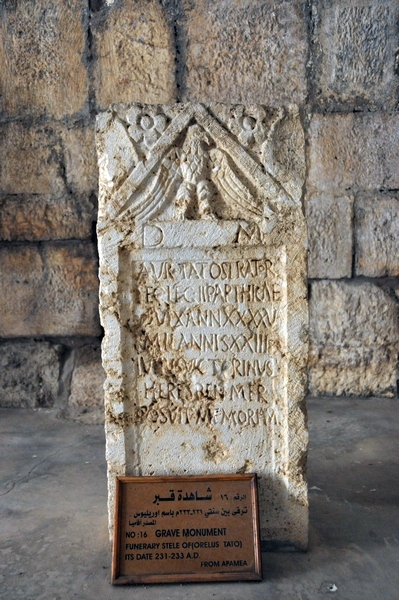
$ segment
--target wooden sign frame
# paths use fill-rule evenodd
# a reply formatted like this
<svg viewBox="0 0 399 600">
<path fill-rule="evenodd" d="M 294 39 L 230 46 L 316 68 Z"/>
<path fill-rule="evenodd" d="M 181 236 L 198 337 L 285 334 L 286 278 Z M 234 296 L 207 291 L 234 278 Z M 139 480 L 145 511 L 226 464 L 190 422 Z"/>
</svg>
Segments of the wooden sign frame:
<svg viewBox="0 0 399 600">
<path fill-rule="evenodd" d="M 235 474 L 230 475 L 173 476 L 157 477 L 117 477 L 112 566 L 112 583 L 116 585 L 151 583 L 251 580 L 262 580 L 257 487 L 256 474 Z"/>
</svg>

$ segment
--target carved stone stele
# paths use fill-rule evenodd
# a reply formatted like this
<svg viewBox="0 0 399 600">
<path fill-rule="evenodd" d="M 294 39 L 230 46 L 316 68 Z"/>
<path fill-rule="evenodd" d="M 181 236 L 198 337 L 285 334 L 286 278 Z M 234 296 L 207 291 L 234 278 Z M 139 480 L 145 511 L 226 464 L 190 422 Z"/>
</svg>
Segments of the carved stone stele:
<svg viewBox="0 0 399 600">
<path fill-rule="evenodd" d="M 307 348 L 306 230 L 300 202 L 304 175 L 304 140 L 300 117 L 296 108 L 276 110 L 260 106 L 183 104 L 156 106 L 135 104 L 114 106 L 97 117 L 97 139 L 100 173 L 100 189 L 98 229 L 100 261 L 100 311 L 105 333 L 102 351 L 106 374 L 105 397 L 110 524 L 112 528 L 115 476 L 232 473 L 257 472 L 259 479 L 261 538 L 269 547 L 288 546 L 304 549 L 307 544 L 308 505 L 305 475 L 307 443 L 305 403 Z"/>
</svg>

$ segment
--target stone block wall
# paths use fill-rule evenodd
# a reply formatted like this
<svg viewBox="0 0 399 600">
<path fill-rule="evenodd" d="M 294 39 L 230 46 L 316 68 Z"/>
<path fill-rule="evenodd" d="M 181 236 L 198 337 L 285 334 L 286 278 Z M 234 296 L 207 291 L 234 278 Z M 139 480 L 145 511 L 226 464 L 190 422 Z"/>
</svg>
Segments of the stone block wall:
<svg viewBox="0 0 399 600">
<path fill-rule="evenodd" d="M 99 348 L 101 336 L 97 307 L 97 257 L 95 233 L 97 201 L 97 167 L 93 137 L 95 115 L 112 102 L 168 103 L 178 101 L 260 103 L 277 107 L 298 104 L 307 139 L 307 175 L 303 198 L 309 229 L 309 286 L 311 315 L 309 381 L 310 394 L 397 396 L 399 261 L 399 130 L 398 89 L 399 1 L 393 0 L 163 0 L 5 0 L 0 3 L 0 283 L 0 406 L 57 407 L 63 415 L 89 422 L 102 420 L 102 373 Z M 284 127 L 273 133 L 284 137 Z"/>
</svg>

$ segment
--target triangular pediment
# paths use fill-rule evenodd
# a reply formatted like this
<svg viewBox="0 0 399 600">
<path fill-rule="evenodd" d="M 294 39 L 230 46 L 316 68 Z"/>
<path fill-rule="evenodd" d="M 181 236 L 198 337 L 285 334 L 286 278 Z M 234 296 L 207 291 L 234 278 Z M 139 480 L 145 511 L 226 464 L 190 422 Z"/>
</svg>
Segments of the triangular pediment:
<svg viewBox="0 0 399 600">
<path fill-rule="evenodd" d="M 244 146 L 255 128 L 253 117 L 244 117 L 241 122 L 242 135 L 236 135 L 203 104 L 177 105 L 174 111 L 140 105 L 136 105 L 121 117 L 112 113 L 112 117 L 99 124 L 100 135 L 103 127 L 104 137 L 112 135 L 115 148 L 116 181 L 111 181 L 106 194 L 110 221 L 123 221 L 134 218 L 136 224 L 144 222 L 162 213 L 171 202 L 175 202 L 175 209 L 172 219 L 183 218 L 191 213 L 191 218 L 213 218 L 212 197 L 219 197 L 221 205 L 232 205 L 239 217 L 255 219 L 270 218 L 281 210 L 282 205 L 294 207 L 298 205 L 297 201 L 257 157 Z M 116 171 L 118 159 L 122 169 L 122 175 Z"/>
</svg>

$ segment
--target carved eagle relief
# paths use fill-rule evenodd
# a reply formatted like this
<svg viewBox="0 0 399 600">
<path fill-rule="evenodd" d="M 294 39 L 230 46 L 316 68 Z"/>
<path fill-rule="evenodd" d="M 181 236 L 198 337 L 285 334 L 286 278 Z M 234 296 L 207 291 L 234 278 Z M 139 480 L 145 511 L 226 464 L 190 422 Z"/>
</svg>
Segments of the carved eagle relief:
<svg viewBox="0 0 399 600">
<path fill-rule="evenodd" d="M 172 202 L 174 206 L 174 218 L 178 220 L 189 219 L 205 219 L 212 220 L 224 217 L 226 212 L 235 207 L 237 213 L 241 212 L 248 213 L 259 218 L 262 214 L 262 208 L 256 200 L 255 196 L 235 173 L 229 163 L 228 155 L 217 147 L 212 139 L 200 125 L 196 124 L 189 127 L 182 148 L 178 152 L 181 183 Z"/>
<path fill-rule="evenodd" d="M 133 219 L 136 227 L 152 220 L 170 221 L 189 220 L 246 219 L 257 222 L 273 221 L 283 205 L 292 207 L 299 203 L 269 171 L 273 170 L 272 152 L 268 146 L 277 123 L 284 118 L 281 110 L 268 129 L 259 125 L 254 117 L 242 116 L 234 121 L 221 122 L 202 105 L 180 105 L 176 115 L 169 106 L 155 107 L 135 105 L 122 117 L 113 115 L 108 122 L 98 123 L 99 134 L 103 136 L 105 146 L 109 137 L 117 155 L 114 163 L 119 165 L 119 172 L 113 171 L 113 163 L 109 160 L 107 165 L 99 164 L 105 174 L 102 180 L 109 181 L 109 189 L 103 191 L 107 206 L 112 207 L 108 218 L 124 221 Z M 264 155 L 269 170 L 261 163 Z M 253 148 L 256 143 L 259 151 L 255 153 Z"/>
</svg>

